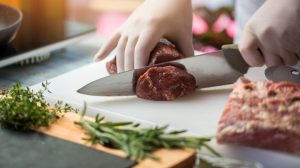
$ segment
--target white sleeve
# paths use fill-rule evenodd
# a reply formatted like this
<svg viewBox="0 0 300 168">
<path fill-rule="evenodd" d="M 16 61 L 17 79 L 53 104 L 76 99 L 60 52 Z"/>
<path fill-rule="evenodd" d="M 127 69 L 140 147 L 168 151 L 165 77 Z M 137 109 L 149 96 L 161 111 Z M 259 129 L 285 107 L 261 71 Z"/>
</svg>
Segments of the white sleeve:
<svg viewBox="0 0 300 168">
<path fill-rule="evenodd" d="M 239 42 L 240 37 L 245 25 L 250 18 L 255 12 L 265 1 L 266 0 L 236 0 L 235 7 L 235 18 L 237 25 L 237 33 L 235 37 L 234 42 L 237 43 Z"/>
</svg>

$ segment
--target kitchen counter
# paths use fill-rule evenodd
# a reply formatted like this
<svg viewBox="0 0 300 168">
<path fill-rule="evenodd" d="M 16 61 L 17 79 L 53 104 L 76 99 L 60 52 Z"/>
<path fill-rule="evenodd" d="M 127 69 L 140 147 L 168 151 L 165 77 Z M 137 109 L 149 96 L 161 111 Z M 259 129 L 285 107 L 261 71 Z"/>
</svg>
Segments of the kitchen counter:
<svg viewBox="0 0 300 168">
<path fill-rule="evenodd" d="M 0 68 L 0 88 L 7 88 L 13 84 L 17 82 L 21 82 L 24 86 L 30 86 L 62 74 L 85 65 L 93 62 L 93 57 L 102 43 L 103 42 L 103 38 L 99 36 L 93 36 L 66 48 L 52 52 L 49 58 L 39 63 L 23 65 L 18 64 L 9 66 L 8 67 Z"/>
</svg>

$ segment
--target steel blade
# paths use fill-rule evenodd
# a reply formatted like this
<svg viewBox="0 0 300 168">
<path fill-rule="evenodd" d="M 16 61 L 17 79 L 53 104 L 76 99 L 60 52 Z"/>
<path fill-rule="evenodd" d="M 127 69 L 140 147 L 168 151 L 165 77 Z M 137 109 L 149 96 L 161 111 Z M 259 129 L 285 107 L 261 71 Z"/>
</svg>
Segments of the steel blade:
<svg viewBox="0 0 300 168">
<path fill-rule="evenodd" d="M 231 67 L 226 60 L 222 51 L 220 49 L 220 51 L 209 53 L 204 54 L 175 61 L 176 62 L 181 64 L 184 65 L 188 72 L 193 75 L 196 79 L 197 85 L 199 88 L 203 88 L 228 84 L 231 84 L 236 81 L 239 77 L 243 75 L 244 74 L 240 72 Z"/>
<path fill-rule="evenodd" d="M 134 95 L 132 80 L 133 80 L 133 71 L 129 71 L 121 73 L 120 73 L 102 78 L 101 78 L 90 83 L 79 89 L 77 92 L 83 94 L 98 96 L 117 96 Z"/>
<path fill-rule="evenodd" d="M 169 64 L 180 65 L 184 66 L 188 73 L 192 74 L 196 78 L 197 88 L 203 88 L 222 85 L 231 84 L 237 80 L 243 73 L 236 70 L 229 65 L 226 60 L 222 51 L 216 51 L 218 52 L 207 53 L 199 55 L 165 63 L 163 65 Z M 139 71 L 143 71 L 144 68 L 141 69 L 128 71 L 99 79 L 90 83 L 78 90 L 79 93 L 97 96 L 122 96 L 131 95 L 135 94 L 134 89 L 134 73 Z M 163 64 L 158 64 L 154 66 L 160 66 Z"/>
</svg>

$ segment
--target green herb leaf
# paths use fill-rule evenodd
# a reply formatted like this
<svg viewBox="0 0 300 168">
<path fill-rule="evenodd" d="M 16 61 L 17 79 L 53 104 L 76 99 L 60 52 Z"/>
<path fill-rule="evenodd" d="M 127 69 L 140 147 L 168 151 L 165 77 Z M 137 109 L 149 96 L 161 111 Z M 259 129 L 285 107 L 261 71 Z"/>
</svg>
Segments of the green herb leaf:
<svg viewBox="0 0 300 168">
<path fill-rule="evenodd" d="M 211 139 L 207 137 L 189 137 L 181 136 L 181 134 L 185 132 L 185 130 L 173 131 L 168 132 L 167 130 L 168 126 L 157 127 L 151 128 L 139 128 L 139 124 L 134 123 L 130 122 L 110 122 L 104 121 L 104 117 L 97 115 L 94 121 L 85 120 L 82 115 L 80 121 L 74 123 L 80 125 L 84 129 L 85 129 L 90 136 L 87 140 L 94 144 L 97 143 L 101 144 L 105 146 L 119 149 L 123 150 L 126 154 L 128 158 L 138 161 L 140 161 L 145 158 L 159 159 L 154 155 L 152 153 L 153 151 L 162 148 L 194 148 L 196 149 L 205 148 L 213 154 L 218 156 L 220 155 L 207 144 Z M 85 105 L 85 109 L 82 113 L 84 116 L 86 108 L 86 103 Z"/>
<path fill-rule="evenodd" d="M 72 108 L 69 104 L 65 104 L 61 101 L 59 101 L 53 106 L 55 107 L 50 107 L 50 104 L 46 102 L 43 95 L 45 91 L 52 93 L 48 89 L 49 82 L 45 82 L 47 83 L 42 83 L 42 89 L 36 92 L 35 92 L 28 87 L 24 87 L 19 83 L 14 85 L 1 96 L 0 101 L 0 127 L 8 127 L 20 130 L 35 129 L 44 126 L 48 126 L 52 122 L 53 122 L 62 116 L 64 112 L 75 111 L 79 111 Z"/>
</svg>

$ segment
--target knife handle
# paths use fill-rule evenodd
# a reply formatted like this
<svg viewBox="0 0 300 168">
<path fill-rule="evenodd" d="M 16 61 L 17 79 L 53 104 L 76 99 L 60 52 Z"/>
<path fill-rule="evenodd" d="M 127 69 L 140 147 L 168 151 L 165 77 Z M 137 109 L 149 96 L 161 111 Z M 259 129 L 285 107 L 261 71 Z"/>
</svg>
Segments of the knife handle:
<svg viewBox="0 0 300 168">
<path fill-rule="evenodd" d="M 231 67 L 240 72 L 244 74 L 248 72 L 249 66 L 243 58 L 240 52 L 239 53 L 238 45 L 236 44 L 230 44 L 226 45 L 223 45 L 222 48 L 223 53 L 226 60 L 231 66 Z"/>
</svg>

